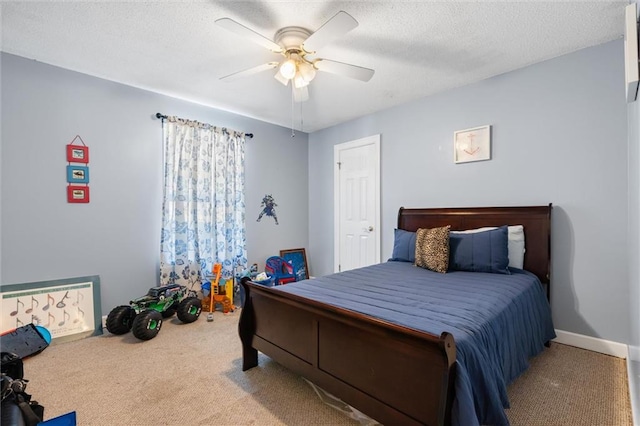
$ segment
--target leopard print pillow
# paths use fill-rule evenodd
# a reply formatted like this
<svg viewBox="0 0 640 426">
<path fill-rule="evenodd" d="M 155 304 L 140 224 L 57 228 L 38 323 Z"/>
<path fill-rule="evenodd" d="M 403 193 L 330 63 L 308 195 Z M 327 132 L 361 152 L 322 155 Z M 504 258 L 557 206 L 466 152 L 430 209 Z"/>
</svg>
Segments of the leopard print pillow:
<svg viewBox="0 0 640 426">
<path fill-rule="evenodd" d="M 416 236 L 415 265 L 424 268 L 437 272 L 446 273 L 448 268 L 449 260 L 449 237 L 450 225 L 445 227 L 426 229 L 421 228 L 417 230 Z"/>
</svg>

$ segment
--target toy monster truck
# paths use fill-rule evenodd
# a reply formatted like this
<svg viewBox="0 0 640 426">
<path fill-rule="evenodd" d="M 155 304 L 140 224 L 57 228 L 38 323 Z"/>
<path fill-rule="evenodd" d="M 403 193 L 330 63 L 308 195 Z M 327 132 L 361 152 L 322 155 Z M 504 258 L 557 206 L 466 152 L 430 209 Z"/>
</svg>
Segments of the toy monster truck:
<svg viewBox="0 0 640 426">
<path fill-rule="evenodd" d="M 106 327 L 109 332 L 116 335 L 122 335 L 132 330 L 134 337 L 143 340 L 149 340 L 155 337 L 160 331 L 163 318 L 169 318 L 177 312 L 178 319 L 184 323 L 191 323 L 197 320 L 201 312 L 201 301 L 196 297 L 195 292 L 189 291 L 187 287 L 176 284 L 171 284 L 166 286 L 150 288 L 147 295 L 130 301 L 130 305 L 123 305 L 115 308 L 107 315 Z"/>
</svg>

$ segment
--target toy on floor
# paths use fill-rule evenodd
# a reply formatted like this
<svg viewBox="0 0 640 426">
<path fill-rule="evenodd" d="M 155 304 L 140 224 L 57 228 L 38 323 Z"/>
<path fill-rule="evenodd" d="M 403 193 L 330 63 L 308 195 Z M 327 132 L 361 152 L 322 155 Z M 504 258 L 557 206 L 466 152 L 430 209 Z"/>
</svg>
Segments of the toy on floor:
<svg viewBox="0 0 640 426">
<path fill-rule="evenodd" d="M 27 324 L 12 330 L 5 332 L 0 336 L 0 347 L 3 353 L 7 352 L 17 355 L 19 359 L 23 359 L 41 352 L 48 347 L 52 340 L 51 333 L 45 327 L 32 324 Z"/>
<path fill-rule="evenodd" d="M 213 272 L 215 278 L 214 281 L 210 282 L 209 295 L 209 307 L 208 311 L 209 313 L 207 317 L 207 321 L 213 321 L 213 312 L 215 308 L 214 295 L 214 288 L 217 288 L 219 283 L 220 278 L 222 269 L 222 266 L 219 262 L 213 265 L 212 273 Z"/>
<path fill-rule="evenodd" d="M 191 323 L 197 320 L 202 310 L 201 302 L 196 296 L 195 292 L 190 290 L 185 286 L 172 284 L 165 286 L 151 288 L 146 295 L 131 301 L 129 305 L 118 306 L 111 311 L 107 317 L 106 324 L 107 329 L 110 333 L 118 335 L 124 334 L 132 330 L 135 337 L 142 340 L 149 340 L 155 337 L 161 329 L 163 318 L 169 318 L 177 312 L 178 319 L 184 323 Z"/>
<path fill-rule="evenodd" d="M 210 282 L 205 283 L 202 287 L 204 291 L 208 290 L 208 296 L 205 296 L 203 300 L 203 305 L 208 307 L 208 312 L 207 321 L 213 321 L 213 313 L 218 302 L 222 305 L 223 311 L 226 314 L 234 311 L 233 300 L 233 279 L 228 279 L 224 285 L 220 285 L 220 277 L 222 269 L 222 265 L 219 263 L 214 264 L 212 271 L 214 279 Z"/>
<path fill-rule="evenodd" d="M 288 262 L 283 258 L 279 256 L 270 256 L 266 261 L 265 268 L 265 272 L 269 275 L 275 277 L 275 286 L 280 285 L 296 281 L 297 277 L 294 271 L 292 264 Z"/>
</svg>

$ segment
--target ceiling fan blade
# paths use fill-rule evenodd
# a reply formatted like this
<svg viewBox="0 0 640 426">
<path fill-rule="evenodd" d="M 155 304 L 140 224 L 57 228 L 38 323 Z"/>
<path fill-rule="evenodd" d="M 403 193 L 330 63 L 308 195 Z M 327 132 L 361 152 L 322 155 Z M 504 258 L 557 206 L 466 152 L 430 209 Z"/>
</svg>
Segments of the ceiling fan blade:
<svg viewBox="0 0 640 426">
<path fill-rule="evenodd" d="M 309 98 L 308 88 L 309 87 L 306 86 L 299 88 L 292 88 L 293 92 L 294 102 L 304 102 L 308 100 Z"/>
<path fill-rule="evenodd" d="M 314 62 L 314 66 L 319 70 L 367 82 L 371 79 L 375 72 L 373 69 L 366 68 L 358 66 L 325 59 L 319 59 Z"/>
<path fill-rule="evenodd" d="M 316 31 L 303 42 L 303 46 L 304 50 L 310 53 L 315 52 L 321 47 L 342 36 L 358 26 L 358 22 L 350 15 L 344 11 L 340 11 L 331 18 Z"/>
<path fill-rule="evenodd" d="M 252 75 L 257 73 L 275 68 L 278 66 L 278 62 L 270 62 L 265 64 L 264 64 L 234 73 L 220 78 L 220 80 L 232 81 L 238 78 L 247 76 Z"/>
<path fill-rule="evenodd" d="M 215 21 L 215 23 L 224 28 L 256 43 L 274 52 L 278 53 L 282 52 L 282 47 L 271 40 L 265 37 L 245 26 L 229 18 L 220 18 Z"/>
</svg>

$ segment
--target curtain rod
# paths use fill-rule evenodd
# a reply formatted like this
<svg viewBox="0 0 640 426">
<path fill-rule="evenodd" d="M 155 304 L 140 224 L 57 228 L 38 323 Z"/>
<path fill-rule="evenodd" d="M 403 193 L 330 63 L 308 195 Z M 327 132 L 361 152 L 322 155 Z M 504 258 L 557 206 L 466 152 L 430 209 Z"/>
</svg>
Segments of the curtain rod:
<svg viewBox="0 0 640 426">
<path fill-rule="evenodd" d="M 163 119 L 163 120 L 168 118 L 168 116 L 160 113 L 159 112 L 155 115 L 157 119 Z M 249 138 L 253 138 L 253 133 L 245 133 L 245 136 Z"/>
</svg>

